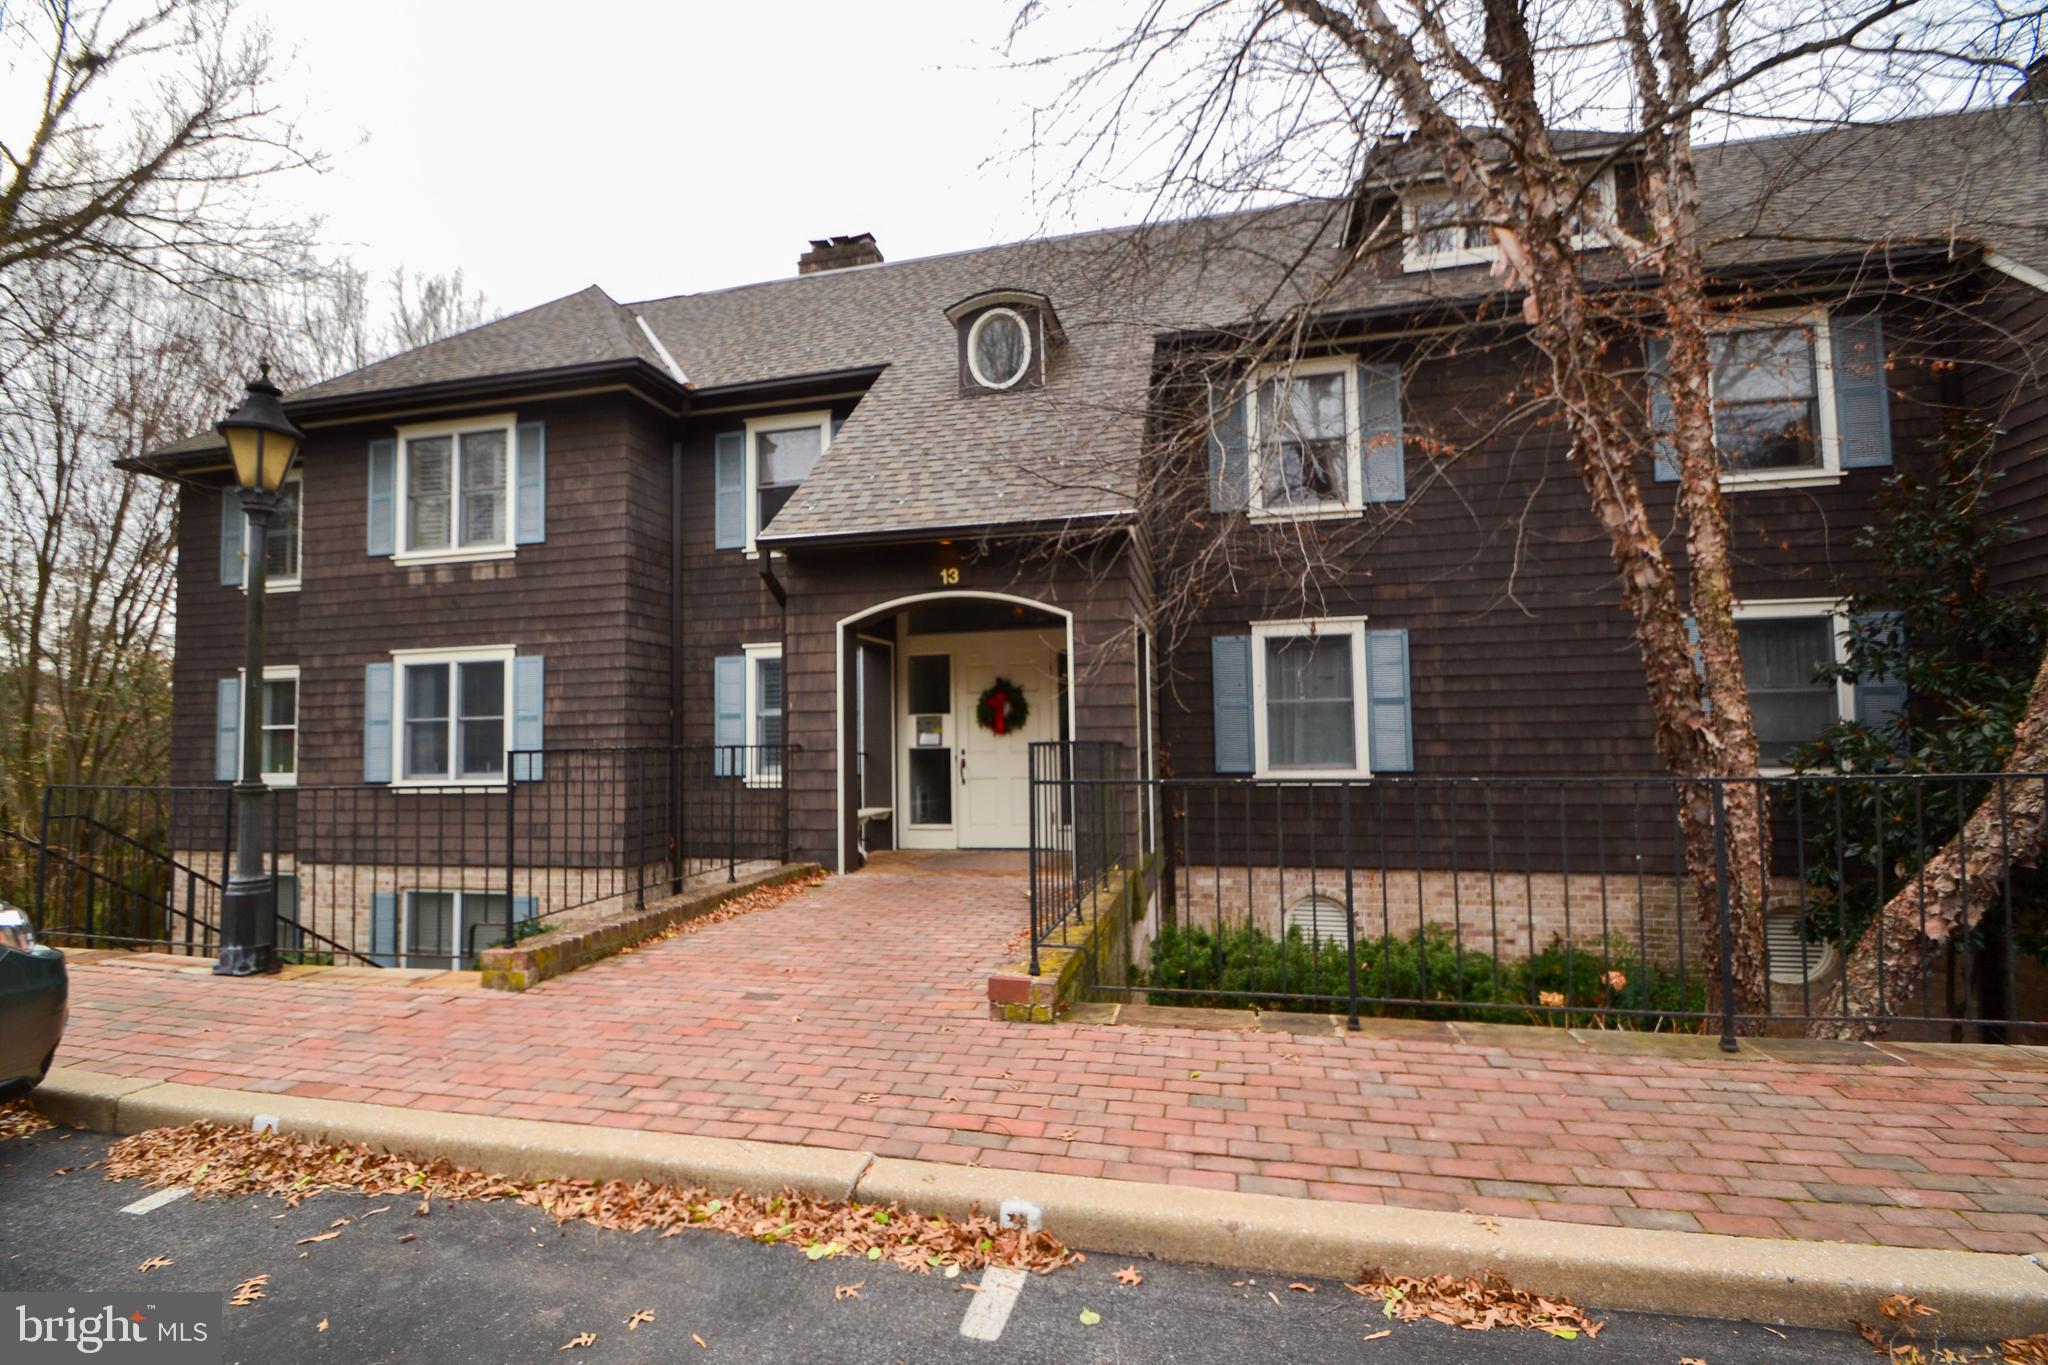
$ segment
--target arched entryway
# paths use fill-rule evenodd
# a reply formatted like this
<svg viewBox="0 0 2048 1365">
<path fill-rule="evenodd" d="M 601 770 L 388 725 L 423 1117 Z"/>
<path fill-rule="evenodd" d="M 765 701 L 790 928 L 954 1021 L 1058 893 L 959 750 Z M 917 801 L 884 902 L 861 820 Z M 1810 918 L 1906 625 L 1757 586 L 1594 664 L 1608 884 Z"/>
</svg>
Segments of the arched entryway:
<svg viewBox="0 0 2048 1365">
<path fill-rule="evenodd" d="M 867 852 L 884 848 L 1024 848 L 1028 839 L 1029 795 L 1028 745 L 1072 735 L 1073 704 L 1069 680 L 1074 648 L 1072 612 L 1010 593 L 952 589 L 892 599 L 837 622 L 837 712 L 838 870 L 858 868 Z M 1001 727 L 977 723 L 977 704 L 1003 679 Z M 1021 725 L 1015 719 L 1020 696 L 1027 712 Z"/>
</svg>

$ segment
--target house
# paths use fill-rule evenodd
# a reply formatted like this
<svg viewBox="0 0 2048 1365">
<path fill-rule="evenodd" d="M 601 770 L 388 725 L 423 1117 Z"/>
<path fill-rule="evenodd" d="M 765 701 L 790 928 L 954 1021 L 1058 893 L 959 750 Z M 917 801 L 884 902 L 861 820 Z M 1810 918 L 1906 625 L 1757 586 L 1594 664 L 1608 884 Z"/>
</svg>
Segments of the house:
<svg viewBox="0 0 2048 1365">
<path fill-rule="evenodd" d="M 592 896 L 657 841 L 682 839 L 684 795 L 777 821 L 788 854 L 851 873 L 875 849 L 1024 848 L 1031 839 L 1029 744 L 1045 739 L 1118 744 L 1130 773 L 1264 779 L 1402 774 L 1540 782 L 1656 771 L 1641 669 L 1604 545 L 1554 423 L 1502 419 L 1501 395 L 1537 380 L 1476 236 L 1396 149 L 1348 199 L 890 262 L 865 234 L 814 241 L 786 280 L 622 305 L 594 287 L 287 395 L 286 408 L 307 433 L 284 534 L 272 543 L 265 746 L 271 780 L 295 787 L 298 860 L 322 846 L 333 944 L 364 943 L 382 961 L 451 956 L 505 911 L 506 867 L 533 869 L 518 914 Z M 1841 647 L 1840 591 L 1869 571 L 1854 543 L 1885 477 L 1922 459 L 1951 411 L 1997 416 L 1998 510 L 2039 523 L 2048 506 L 2048 403 L 2026 347 L 2048 337 L 2048 138 L 2039 104 L 1761 140 L 1701 152 L 1702 195 L 1722 286 L 1743 293 L 1743 324 L 1717 339 L 1745 642 L 1768 763 L 1836 717 L 1897 700 L 1812 680 L 1812 667 Z M 242 634 L 242 525 L 217 439 L 202 436 L 130 462 L 182 484 L 172 780 L 200 789 L 232 775 Z M 1291 817 L 1248 810 L 1211 825 L 1214 902 L 1295 912 L 1252 874 Z M 1297 364 L 1190 386 L 1186 373 L 1241 349 L 1279 305 L 1313 297 L 1319 323 Z M 1436 841 L 1457 823 L 1416 818 L 1399 865 L 1418 867 L 1410 913 L 1459 884 Z M 1221 568 L 1203 548 L 1234 526 L 1252 547 L 1313 540 L 1313 580 L 1241 550 Z M 1589 138 L 1592 212 L 1628 213 L 1630 166 Z M 1540 939 L 1571 867 L 1519 902 L 1520 938 Z M 2009 585 L 2048 586 L 2048 539 L 2032 537 L 2002 570 Z M 1648 449 L 1641 468 L 1660 524 L 1669 525 L 1669 488 Z M 518 824 L 479 800 L 513 776 Z M 1370 225 L 1393 212 L 1407 233 L 1373 248 Z M 1367 265 L 1316 292 L 1363 240 Z M 571 808 L 541 794 L 583 780 Z M 428 826 L 459 856 L 422 852 Z M 606 832 L 570 847 L 577 820 Z"/>
</svg>

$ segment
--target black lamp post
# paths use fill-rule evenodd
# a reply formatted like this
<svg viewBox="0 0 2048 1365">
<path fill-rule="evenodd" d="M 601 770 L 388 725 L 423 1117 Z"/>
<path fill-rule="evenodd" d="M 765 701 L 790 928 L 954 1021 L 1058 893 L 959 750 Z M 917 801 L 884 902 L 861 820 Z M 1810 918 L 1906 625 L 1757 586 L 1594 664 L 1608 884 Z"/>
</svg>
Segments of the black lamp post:
<svg viewBox="0 0 2048 1365">
<path fill-rule="evenodd" d="M 214 973 L 236 977 L 275 971 L 280 965 L 276 950 L 275 882 L 264 868 L 263 828 L 268 789 L 262 777 L 262 733 L 268 533 L 278 522 L 283 503 L 281 489 L 299 451 L 304 435 L 284 414 L 279 387 L 270 382 L 266 363 L 259 378 L 249 382 L 243 404 L 216 425 L 228 446 L 247 524 L 244 576 L 246 595 L 244 678 L 241 689 L 241 776 L 235 787 L 234 859 L 221 904 L 221 952 Z"/>
</svg>

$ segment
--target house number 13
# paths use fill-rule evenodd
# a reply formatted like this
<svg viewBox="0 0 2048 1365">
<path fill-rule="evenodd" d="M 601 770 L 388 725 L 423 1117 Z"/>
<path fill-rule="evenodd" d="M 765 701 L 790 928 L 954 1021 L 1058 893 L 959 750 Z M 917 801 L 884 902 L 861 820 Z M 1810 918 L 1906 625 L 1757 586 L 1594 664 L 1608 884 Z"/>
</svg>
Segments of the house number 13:
<svg viewBox="0 0 2048 1365">
<path fill-rule="evenodd" d="M 949 566 L 938 569 L 938 575 L 940 583 L 945 586 L 953 586 L 959 584 L 961 576 L 959 568 Z"/>
</svg>

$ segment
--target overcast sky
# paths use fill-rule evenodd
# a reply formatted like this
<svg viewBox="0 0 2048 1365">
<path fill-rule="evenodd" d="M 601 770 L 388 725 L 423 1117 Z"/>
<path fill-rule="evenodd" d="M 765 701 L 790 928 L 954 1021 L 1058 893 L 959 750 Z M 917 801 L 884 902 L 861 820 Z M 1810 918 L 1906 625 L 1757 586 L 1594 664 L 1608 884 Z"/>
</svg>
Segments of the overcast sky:
<svg viewBox="0 0 2048 1365">
<path fill-rule="evenodd" d="M 462 271 L 500 310 L 513 311 L 596 283 L 623 302 L 790 275 L 808 237 L 871 230 L 891 260 L 955 250 L 1030 234 L 1044 219 L 1032 199 L 1026 147 L 1033 90 L 1046 80 L 1011 67 L 1001 51 L 1013 0 L 888 0 L 884 3 L 630 4 L 447 3 L 443 0 L 245 0 L 245 12 L 268 23 L 287 65 L 286 103 L 301 106 L 311 142 L 331 154 L 331 171 L 288 187 L 325 219 L 329 242 L 374 270 Z"/>
</svg>

